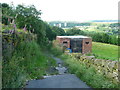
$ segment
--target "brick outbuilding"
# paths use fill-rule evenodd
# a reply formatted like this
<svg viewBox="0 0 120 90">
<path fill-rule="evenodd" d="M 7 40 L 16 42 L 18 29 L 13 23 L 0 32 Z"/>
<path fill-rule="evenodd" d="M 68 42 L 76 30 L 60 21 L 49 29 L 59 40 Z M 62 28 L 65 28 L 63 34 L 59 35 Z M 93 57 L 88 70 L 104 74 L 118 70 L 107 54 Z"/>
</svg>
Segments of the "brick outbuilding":
<svg viewBox="0 0 120 90">
<path fill-rule="evenodd" d="M 91 37 L 83 36 L 57 36 L 56 39 L 60 45 L 61 46 L 66 48 L 70 48 L 72 51 L 73 52 L 83 53 L 82 54 L 88 53 L 92 51 L 92 38 Z"/>
</svg>

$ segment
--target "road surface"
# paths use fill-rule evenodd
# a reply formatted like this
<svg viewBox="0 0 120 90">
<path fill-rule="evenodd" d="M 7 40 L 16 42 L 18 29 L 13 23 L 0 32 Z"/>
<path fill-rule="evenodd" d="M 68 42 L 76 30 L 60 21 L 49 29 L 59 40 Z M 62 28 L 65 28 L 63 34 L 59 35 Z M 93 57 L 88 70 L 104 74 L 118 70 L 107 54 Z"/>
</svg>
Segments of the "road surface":
<svg viewBox="0 0 120 90">
<path fill-rule="evenodd" d="M 90 90 L 90 87 L 86 85 L 87 84 L 82 81 L 77 77 L 75 76 L 77 75 L 71 74 L 66 73 L 67 68 L 63 66 L 63 61 L 60 59 L 53 56 L 52 57 L 57 61 L 55 62 L 59 65 L 55 68 L 57 69 L 59 74 L 58 75 L 44 76 L 44 79 L 36 80 L 32 80 L 28 81 L 26 87 L 24 88 L 89 88 Z"/>
</svg>

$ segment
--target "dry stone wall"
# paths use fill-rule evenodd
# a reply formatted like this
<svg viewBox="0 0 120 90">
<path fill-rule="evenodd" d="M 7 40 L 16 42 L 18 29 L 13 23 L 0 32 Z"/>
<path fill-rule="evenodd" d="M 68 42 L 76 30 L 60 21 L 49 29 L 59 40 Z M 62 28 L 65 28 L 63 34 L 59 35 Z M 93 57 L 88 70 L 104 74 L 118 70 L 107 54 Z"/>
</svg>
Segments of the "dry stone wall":
<svg viewBox="0 0 120 90">
<path fill-rule="evenodd" d="M 103 74 L 106 78 L 110 79 L 113 83 L 119 83 L 119 80 L 120 76 L 119 78 L 120 68 L 118 68 L 120 64 L 120 62 L 116 61 L 108 60 L 99 59 L 95 59 L 94 56 L 85 56 L 80 54 L 74 53 L 68 55 L 75 57 L 73 58 L 76 58 L 82 63 L 86 64 L 88 68 L 92 66 L 93 67 L 97 70 L 95 71 L 99 71 L 97 72 Z"/>
</svg>

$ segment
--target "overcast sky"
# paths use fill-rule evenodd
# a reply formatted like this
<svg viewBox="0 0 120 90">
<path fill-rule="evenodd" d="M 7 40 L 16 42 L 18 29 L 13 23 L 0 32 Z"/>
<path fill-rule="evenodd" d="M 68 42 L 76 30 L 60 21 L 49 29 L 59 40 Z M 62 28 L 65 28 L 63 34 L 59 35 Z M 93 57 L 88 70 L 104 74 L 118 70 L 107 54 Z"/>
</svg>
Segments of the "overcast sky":
<svg viewBox="0 0 120 90">
<path fill-rule="evenodd" d="M 3 2 L 9 3 L 13 2 L 15 5 L 24 3 L 26 5 L 33 5 L 31 4 L 35 5 L 38 10 L 42 10 L 42 14 L 43 13 L 41 16 L 42 20 L 47 21 L 53 21 L 57 20 L 64 21 L 80 21 L 97 20 L 117 20 L 118 18 L 118 1 L 120 1 L 120 0 L 0 0 L 1 3 L 5 3 Z"/>
</svg>

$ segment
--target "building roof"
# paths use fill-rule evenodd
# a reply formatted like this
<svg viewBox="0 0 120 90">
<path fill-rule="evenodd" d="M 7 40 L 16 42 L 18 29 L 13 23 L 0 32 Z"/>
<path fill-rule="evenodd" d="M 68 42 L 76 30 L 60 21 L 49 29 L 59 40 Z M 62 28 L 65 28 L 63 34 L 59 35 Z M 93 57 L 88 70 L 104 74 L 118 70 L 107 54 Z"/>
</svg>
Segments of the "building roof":
<svg viewBox="0 0 120 90">
<path fill-rule="evenodd" d="M 90 37 L 85 36 L 79 35 L 81 36 L 56 36 L 59 38 L 92 38 Z"/>
</svg>

